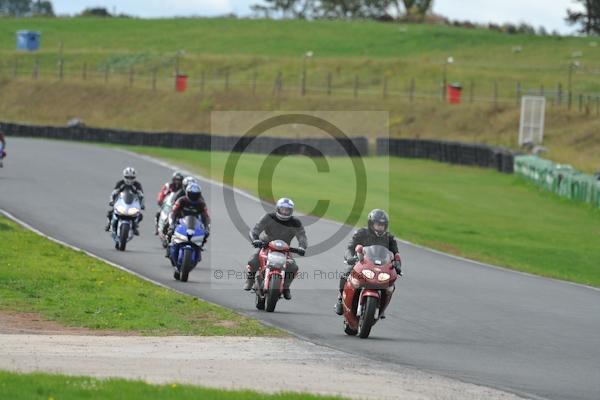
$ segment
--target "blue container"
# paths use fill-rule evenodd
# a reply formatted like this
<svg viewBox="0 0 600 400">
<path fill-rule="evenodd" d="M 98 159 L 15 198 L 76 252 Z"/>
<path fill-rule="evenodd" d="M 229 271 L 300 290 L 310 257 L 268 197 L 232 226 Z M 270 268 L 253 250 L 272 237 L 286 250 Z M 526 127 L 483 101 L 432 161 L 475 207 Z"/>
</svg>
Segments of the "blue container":
<svg viewBox="0 0 600 400">
<path fill-rule="evenodd" d="M 16 46 L 17 50 L 31 51 L 35 51 L 39 49 L 40 43 L 40 39 L 41 35 L 40 32 L 37 32 L 25 30 L 20 30 L 22 31 L 17 31 L 17 39 Z"/>
</svg>

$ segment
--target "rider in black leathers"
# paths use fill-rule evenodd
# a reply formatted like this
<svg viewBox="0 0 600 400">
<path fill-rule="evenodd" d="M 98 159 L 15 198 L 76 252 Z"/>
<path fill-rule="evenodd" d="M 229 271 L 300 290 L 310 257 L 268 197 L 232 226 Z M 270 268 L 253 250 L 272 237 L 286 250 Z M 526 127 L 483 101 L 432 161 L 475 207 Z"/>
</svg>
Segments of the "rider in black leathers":
<svg viewBox="0 0 600 400">
<path fill-rule="evenodd" d="M 282 198 L 277 201 L 275 211 L 264 215 L 251 231 L 249 235 L 252 242 L 255 247 L 260 247 L 262 243 L 269 242 L 273 240 L 282 240 L 289 245 L 294 237 L 297 239 L 300 251 L 298 254 L 303 256 L 308 245 L 305 230 L 300 220 L 292 215 L 294 210 L 294 205 L 293 201 L 287 198 Z M 253 287 L 255 280 L 255 275 L 259 268 L 259 249 L 253 255 L 248 262 L 247 269 L 247 277 L 244 289 L 248 291 Z M 290 260 L 287 265 L 285 274 L 283 295 L 285 299 L 290 300 L 291 298 L 290 286 L 298 271 L 298 267 L 294 260 Z"/>
<path fill-rule="evenodd" d="M 358 260 L 355 249 L 357 245 L 367 246 L 378 245 L 385 246 L 394 254 L 395 258 L 393 264 L 398 274 L 402 276 L 401 265 L 397 243 L 393 235 L 388 232 L 389 219 L 385 211 L 378 209 L 373 209 L 368 216 L 368 227 L 359 229 L 354 234 L 348 245 L 345 255 L 345 260 L 348 266 L 345 272 L 341 275 L 339 283 L 339 292 L 338 299 L 335 306 L 335 310 L 338 315 L 343 315 L 342 298 L 342 294 L 347 278 Z"/>
</svg>

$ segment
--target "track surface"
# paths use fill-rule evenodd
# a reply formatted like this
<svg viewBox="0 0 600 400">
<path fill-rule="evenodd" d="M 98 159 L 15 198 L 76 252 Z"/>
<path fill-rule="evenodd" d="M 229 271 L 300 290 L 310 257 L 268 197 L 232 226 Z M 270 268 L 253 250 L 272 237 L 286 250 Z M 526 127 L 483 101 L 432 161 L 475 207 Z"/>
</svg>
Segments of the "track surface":
<svg viewBox="0 0 600 400">
<path fill-rule="evenodd" d="M 126 267 L 163 284 L 239 311 L 288 330 L 315 342 L 361 355 L 438 373 L 465 381 L 502 389 L 533 398 L 598 400 L 600 396 L 600 291 L 580 286 L 488 267 L 407 245 L 401 246 L 407 276 L 399 283 L 386 320 L 376 324 L 368 341 L 343 334 L 341 319 L 332 312 L 337 286 L 336 276 L 325 277 L 319 271 L 333 272 L 344 267 L 340 262 L 345 244 L 341 243 L 327 253 L 298 259 L 306 278 L 295 282 L 292 302 L 281 301 L 274 314 L 255 311 L 253 296 L 241 290 L 242 279 L 228 271 L 240 271 L 252 251 L 247 242 L 234 227 L 225 210 L 220 186 L 204 183 L 203 188 L 209 195 L 213 229 L 205 260 L 191 275 L 188 284 L 173 281 L 171 268 L 152 232 L 153 195 L 172 173 L 166 167 L 121 152 L 97 146 L 64 142 L 11 138 L 9 142 L 9 157 L 0 175 L 0 207 L 45 233 Z M 126 164 L 136 166 L 148 197 L 148 207 L 139 237 L 130 242 L 126 253 L 116 252 L 109 236 L 102 230 L 108 194 Z M 249 197 L 237 196 L 237 204 L 247 223 L 257 220 L 264 211 L 261 205 Z M 327 221 L 320 221 L 308 228 L 309 241 L 315 243 L 340 226 Z M 218 271 L 223 271 L 223 279 L 216 279 Z"/>
</svg>

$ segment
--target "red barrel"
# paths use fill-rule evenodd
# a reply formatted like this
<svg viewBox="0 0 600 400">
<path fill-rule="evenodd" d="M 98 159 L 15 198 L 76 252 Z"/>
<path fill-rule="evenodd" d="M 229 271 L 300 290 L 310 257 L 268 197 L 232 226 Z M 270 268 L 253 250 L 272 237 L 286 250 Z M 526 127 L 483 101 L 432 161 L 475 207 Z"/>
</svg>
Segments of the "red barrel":
<svg viewBox="0 0 600 400">
<path fill-rule="evenodd" d="M 176 78 L 176 91 L 179 92 L 185 92 L 187 88 L 188 75 L 177 75 Z"/>
<path fill-rule="evenodd" d="M 460 84 L 454 83 L 447 86 L 448 102 L 451 104 L 459 104 L 461 101 L 461 95 L 462 87 Z"/>
</svg>

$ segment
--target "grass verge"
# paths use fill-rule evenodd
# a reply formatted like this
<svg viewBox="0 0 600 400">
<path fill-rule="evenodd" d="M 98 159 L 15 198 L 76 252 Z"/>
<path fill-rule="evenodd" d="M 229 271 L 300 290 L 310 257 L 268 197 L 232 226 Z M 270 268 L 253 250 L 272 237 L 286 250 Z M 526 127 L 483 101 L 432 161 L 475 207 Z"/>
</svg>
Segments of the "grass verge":
<svg viewBox="0 0 600 400">
<path fill-rule="evenodd" d="M 120 379 L 98 379 L 86 377 L 75 377 L 59 375 L 35 373 L 31 374 L 20 374 L 0 371 L 0 397 L 13 400 L 29 400 L 33 399 L 48 400 L 68 400 L 91 399 L 116 400 L 120 399 L 135 400 L 158 399 L 168 400 L 203 399 L 238 400 L 257 400 L 266 399 L 279 400 L 342 399 L 339 397 L 324 397 L 306 394 L 294 393 L 267 394 L 250 391 L 229 391 L 176 384 L 158 385 L 151 385 L 143 382 Z"/>
<path fill-rule="evenodd" d="M 215 305 L 156 286 L 81 253 L 60 245 L 22 228 L 4 217 L 0 217 L 0 309 L 8 311 L 34 312 L 49 320 L 56 321 L 67 326 L 124 332 L 131 332 L 147 335 L 261 336 L 265 335 L 282 336 L 282 332 L 219 306 Z"/>
<path fill-rule="evenodd" d="M 367 172 L 369 192 L 359 224 L 366 220 L 366 214 L 371 208 L 389 206 L 391 229 L 398 237 L 450 253 L 517 270 L 600 287 L 600 211 L 584 204 L 574 203 L 541 190 L 513 175 L 501 174 L 492 170 L 450 165 L 430 161 L 393 158 L 370 157 L 364 159 Z M 318 173 L 312 161 L 305 157 L 294 156 L 281 159 L 274 157 L 267 161 L 277 166 L 273 180 L 273 197 L 288 196 L 294 199 L 300 211 L 310 212 L 319 198 L 329 199 L 332 203 L 324 216 L 339 221 L 345 220 L 353 203 L 355 186 L 350 161 L 344 158 L 327 158 L 331 170 L 327 173 Z M 134 151 L 164 159 L 219 181 L 223 181 L 223 173 L 228 154 L 156 148 L 130 147 Z M 235 185 L 256 194 L 263 192 L 267 181 L 258 182 L 259 171 L 265 162 L 265 155 L 247 154 L 241 157 L 235 177 Z M 412 265 L 406 260 L 406 266 L 419 268 Z"/>
</svg>

